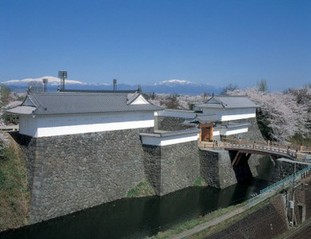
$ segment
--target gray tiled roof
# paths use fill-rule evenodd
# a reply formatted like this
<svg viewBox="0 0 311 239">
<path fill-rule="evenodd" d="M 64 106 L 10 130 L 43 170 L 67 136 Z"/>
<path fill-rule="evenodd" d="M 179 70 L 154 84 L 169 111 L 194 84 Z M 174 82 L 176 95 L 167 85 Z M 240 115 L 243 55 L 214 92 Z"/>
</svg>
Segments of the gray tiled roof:
<svg viewBox="0 0 311 239">
<path fill-rule="evenodd" d="M 31 109 L 34 110 L 30 113 L 39 114 L 67 114 L 90 113 L 118 112 L 131 111 L 154 111 L 161 110 L 161 107 L 150 104 L 132 105 L 127 103 L 128 99 L 128 93 L 120 92 L 98 93 L 100 92 L 75 92 L 33 93 L 34 92 L 27 94 L 27 97 L 21 106 L 9 110 L 9 112 L 20 114 L 29 114 Z"/>
<path fill-rule="evenodd" d="M 220 108 L 255 108 L 260 107 L 257 105 L 247 97 L 241 96 L 215 96 L 211 98 L 204 104 L 200 105 L 197 106 L 200 107 Z"/>
<path fill-rule="evenodd" d="M 11 109 L 5 111 L 11 113 L 16 114 L 32 114 L 32 112 L 36 109 L 35 107 L 27 106 L 18 106 Z"/>
</svg>

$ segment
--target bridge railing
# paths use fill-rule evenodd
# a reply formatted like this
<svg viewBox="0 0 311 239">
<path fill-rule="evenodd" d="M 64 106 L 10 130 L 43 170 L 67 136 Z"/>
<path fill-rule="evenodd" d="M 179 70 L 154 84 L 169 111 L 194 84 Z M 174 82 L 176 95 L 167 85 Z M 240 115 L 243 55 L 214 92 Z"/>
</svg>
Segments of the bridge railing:
<svg viewBox="0 0 311 239">
<path fill-rule="evenodd" d="M 311 147 L 304 146 L 300 146 L 300 150 L 298 150 L 302 153 L 310 153 L 311 155 Z"/>
<path fill-rule="evenodd" d="M 287 145 L 285 145 L 274 143 L 269 141 L 265 142 L 261 142 L 237 141 L 214 141 L 212 142 L 200 142 L 199 146 L 203 148 L 208 148 L 217 149 L 221 148 L 242 149 L 251 149 L 255 150 L 273 152 L 285 154 L 295 158 L 297 157 L 297 153 L 307 153 L 309 149 L 311 153 L 311 148 L 305 147 L 303 146 L 294 148 Z"/>
</svg>

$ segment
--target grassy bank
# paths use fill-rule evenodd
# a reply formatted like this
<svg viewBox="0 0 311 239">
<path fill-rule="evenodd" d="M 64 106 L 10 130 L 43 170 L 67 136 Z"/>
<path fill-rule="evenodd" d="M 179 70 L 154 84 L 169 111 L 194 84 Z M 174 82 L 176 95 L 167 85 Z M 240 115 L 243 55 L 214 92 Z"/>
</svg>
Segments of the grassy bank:
<svg viewBox="0 0 311 239">
<path fill-rule="evenodd" d="M 248 203 L 244 201 L 244 203 L 236 205 L 231 206 L 214 211 L 202 217 L 196 218 L 177 225 L 166 231 L 160 232 L 156 235 L 151 237 L 151 239 L 164 239 L 173 238 L 179 234 L 186 231 L 190 230 L 198 226 L 212 221 L 218 218 L 235 210 L 242 208 Z M 199 239 L 223 230 L 235 223 L 243 219 L 243 218 L 269 203 L 269 199 L 264 201 L 241 213 L 221 222 L 214 226 L 207 227 L 206 229 L 201 230 L 196 233 L 192 235 L 187 237 L 188 238 Z"/>
<path fill-rule="evenodd" d="M 25 162 L 22 158 L 22 154 L 16 145 L 12 142 L 9 146 L 5 146 L 1 148 L 0 167 L 0 231 L 6 230 L 6 229 L 19 227 L 28 223 L 29 193 L 27 179 L 27 171 L 26 167 Z"/>
<path fill-rule="evenodd" d="M 183 232 L 191 229 L 197 226 L 205 223 L 215 219 L 220 216 L 225 214 L 233 210 L 242 206 L 244 204 L 238 204 L 240 205 L 228 206 L 230 207 L 220 209 L 212 212 L 202 217 L 197 218 L 178 224 L 174 226 L 170 229 L 162 232 L 160 232 L 156 235 L 151 237 L 153 239 L 164 239 L 171 238 L 176 235 Z"/>
<path fill-rule="evenodd" d="M 144 182 L 140 182 L 137 186 L 132 189 L 128 191 L 127 196 L 127 197 L 131 198 L 140 197 L 152 196 L 155 195 L 154 189 L 152 187 L 147 181 L 142 181 Z"/>
<path fill-rule="evenodd" d="M 249 215 L 255 212 L 261 208 L 269 204 L 270 200 L 271 199 L 266 199 L 266 200 L 247 210 L 220 223 L 216 225 L 205 229 L 189 237 L 189 239 L 202 239 L 212 235 L 218 232 L 220 232 L 228 228 L 234 224 L 240 221 Z"/>
</svg>

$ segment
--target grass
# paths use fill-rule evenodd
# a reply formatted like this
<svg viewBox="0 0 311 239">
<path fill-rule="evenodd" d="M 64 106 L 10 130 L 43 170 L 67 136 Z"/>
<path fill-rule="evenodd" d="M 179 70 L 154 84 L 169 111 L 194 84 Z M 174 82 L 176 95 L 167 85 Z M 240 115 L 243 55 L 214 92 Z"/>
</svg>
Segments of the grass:
<svg viewBox="0 0 311 239">
<path fill-rule="evenodd" d="M 141 182 L 136 186 L 132 189 L 128 191 L 127 196 L 127 197 L 131 198 L 136 197 L 142 197 L 155 195 L 154 189 L 152 187 L 149 182 L 145 181 L 144 181 L 142 182 Z"/>
<path fill-rule="evenodd" d="M 156 235 L 151 237 L 153 239 L 163 239 L 170 238 L 173 236 L 183 232 L 187 230 L 189 230 L 197 226 L 212 220 L 233 210 L 242 206 L 244 203 L 236 205 L 235 205 L 220 209 L 212 212 L 204 216 L 197 218 L 178 224 L 174 226 L 170 229 L 162 232 L 160 232 Z"/>
<path fill-rule="evenodd" d="M 222 222 L 212 227 L 207 228 L 189 237 L 189 239 L 202 239 L 207 237 L 205 236 L 209 236 L 218 232 L 220 232 L 226 229 L 236 223 L 240 221 L 250 214 L 254 213 L 255 212 L 261 208 L 269 204 L 270 200 L 271 199 L 268 199 L 247 210 Z"/>
<path fill-rule="evenodd" d="M 29 193 L 27 177 L 27 171 L 26 167 L 25 162 L 21 157 L 18 147 L 12 144 L 8 147 L 1 148 L 2 157 L 0 159 L 0 231 L 6 230 L 6 229 L 19 227 L 23 225 L 26 225 L 28 221 Z"/>
<path fill-rule="evenodd" d="M 193 184 L 195 186 L 207 186 L 207 185 L 204 179 L 200 176 L 197 178 L 196 179 Z"/>
</svg>

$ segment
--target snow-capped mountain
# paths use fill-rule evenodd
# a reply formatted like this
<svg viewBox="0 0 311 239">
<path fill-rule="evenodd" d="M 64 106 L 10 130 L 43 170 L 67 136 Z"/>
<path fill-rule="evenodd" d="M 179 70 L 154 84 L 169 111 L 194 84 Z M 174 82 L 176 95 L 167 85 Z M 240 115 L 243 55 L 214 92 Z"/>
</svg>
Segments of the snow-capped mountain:
<svg viewBox="0 0 311 239">
<path fill-rule="evenodd" d="M 219 94 L 222 90 L 222 88 L 213 86 L 212 85 L 195 83 L 187 80 L 172 79 L 162 81 L 152 84 L 141 84 L 140 87 L 144 93 L 152 93 L 179 94 L 196 95 L 204 93 L 213 94 L 211 93 Z M 0 83 L 6 85 L 13 91 L 21 92 L 25 92 L 31 83 L 42 83 L 44 78 L 48 80 L 48 91 L 56 91 L 58 86 L 60 85 L 60 79 L 56 77 L 50 76 L 42 76 L 44 77 L 33 78 L 29 78 L 18 80 L 11 80 Z M 78 80 L 74 80 L 66 79 L 65 83 L 66 85 L 66 89 L 81 90 L 112 90 L 112 83 L 86 83 Z M 138 89 L 138 85 L 120 84 L 116 85 L 118 90 L 134 90 Z"/>
<path fill-rule="evenodd" d="M 214 86 L 207 84 L 199 83 L 195 83 L 190 81 L 184 80 L 173 79 L 171 80 L 167 80 L 155 83 L 154 85 L 146 85 L 142 86 L 142 90 L 145 92 L 151 92 L 160 93 L 173 94 L 171 93 L 181 94 L 196 95 L 204 93 L 210 93 L 219 94 L 223 89 L 219 87 Z"/>
<path fill-rule="evenodd" d="M 153 85 L 165 85 L 169 86 L 180 85 L 187 85 L 196 84 L 186 80 L 172 79 L 170 79 L 172 80 L 167 80 L 158 82 Z"/>
<path fill-rule="evenodd" d="M 57 85 L 61 84 L 60 83 L 60 79 L 56 77 L 50 76 L 42 76 L 44 77 L 32 78 L 27 78 L 19 80 L 11 80 L 3 82 L 1 82 L 2 84 L 9 85 L 13 85 L 15 84 L 20 85 L 27 84 L 27 85 L 32 82 L 38 82 L 42 83 L 44 78 L 48 80 L 48 84 Z M 88 84 L 77 80 L 72 80 L 66 79 L 66 84 L 76 84 L 85 85 Z"/>
<path fill-rule="evenodd" d="M 25 92 L 31 84 L 35 84 L 42 83 L 43 85 L 43 80 L 47 78 L 48 90 L 49 91 L 56 91 L 60 85 L 61 83 L 59 78 L 52 76 L 42 76 L 44 77 L 32 78 L 27 78 L 19 80 L 12 80 L 0 82 L 0 84 L 2 84 L 8 86 L 12 91 L 21 92 Z M 66 79 L 65 82 L 66 88 L 71 89 L 80 90 L 84 89 L 89 90 L 95 90 L 102 87 L 109 87 L 110 89 L 110 84 L 92 84 L 84 82 L 77 80 Z"/>
</svg>

